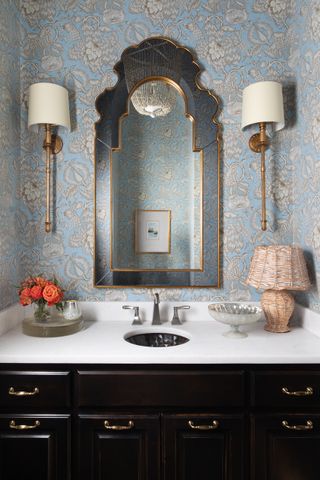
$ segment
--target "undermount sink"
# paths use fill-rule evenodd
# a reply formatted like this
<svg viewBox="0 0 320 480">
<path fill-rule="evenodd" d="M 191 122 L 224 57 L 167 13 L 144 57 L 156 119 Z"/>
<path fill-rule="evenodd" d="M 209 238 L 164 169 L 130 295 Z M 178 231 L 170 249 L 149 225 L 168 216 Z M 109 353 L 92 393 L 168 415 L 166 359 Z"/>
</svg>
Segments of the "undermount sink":
<svg viewBox="0 0 320 480">
<path fill-rule="evenodd" d="M 181 345 L 189 341 L 191 339 L 180 334 L 173 332 L 152 332 L 135 332 L 127 334 L 124 338 L 129 343 L 140 346 L 149 347 L 169 347 Z"/>
</svg>

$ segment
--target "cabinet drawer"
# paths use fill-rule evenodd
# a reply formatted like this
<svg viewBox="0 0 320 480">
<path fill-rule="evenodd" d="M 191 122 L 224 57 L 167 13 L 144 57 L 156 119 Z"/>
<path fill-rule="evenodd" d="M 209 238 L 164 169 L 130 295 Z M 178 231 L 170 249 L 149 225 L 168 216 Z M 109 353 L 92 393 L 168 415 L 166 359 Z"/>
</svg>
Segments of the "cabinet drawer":
<svg viewBox="0 0 320 480">
<path fill-rule="evenodd" d="M 252 372 L 251 402 L 253 406 L 270 407 L 320 407 L 320 372 L 300 371 L 291 372 L 287 371 L 269 371 L 265 372 Z"/>
<path fill-rule="evenodd" d="M 77 371 L 78 398 L 79 406 L 115 407 L 120 406 L 169 407 L 173 406 L 187 407 L 191 406 L 198 407 L 225 407 L 242 406 L 244 402 L 244 371 L 219 372 L 190 370 L 186 372 L 177 370 L 165 371 L 144 371 Z"/>
<path fill-rule="evenodd" d="M 52 407 L 66 407 L 70 405 L 71 376 L 70 372 L 38 372 L 34 371 L 30 372 L 2 371 L 0 374 L 0 406 L 11 408 L 39 407 L 43 408 Z"/>
</svg>

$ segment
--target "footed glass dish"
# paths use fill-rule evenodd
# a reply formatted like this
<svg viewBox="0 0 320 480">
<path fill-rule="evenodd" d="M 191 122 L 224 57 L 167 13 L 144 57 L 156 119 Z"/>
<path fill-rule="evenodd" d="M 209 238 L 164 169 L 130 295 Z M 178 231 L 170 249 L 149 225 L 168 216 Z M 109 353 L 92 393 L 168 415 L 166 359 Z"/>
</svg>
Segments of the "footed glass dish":
<svg viewBox="0 0 320 480">
<path fill-rule="evenodd" d="M 210 304 L 208 308 L 210 315 L 218 322 L 229 325 L 230 329 L 222 334 L 226 337 L 231 338 L 243 338 L 247 337 L 247 333 L 240 331 L 240 326 L 257 322 L 262 317 L 262 308 L 252 304 L 231 302 L 226 302 L 222 303 Z"/>
</svg>

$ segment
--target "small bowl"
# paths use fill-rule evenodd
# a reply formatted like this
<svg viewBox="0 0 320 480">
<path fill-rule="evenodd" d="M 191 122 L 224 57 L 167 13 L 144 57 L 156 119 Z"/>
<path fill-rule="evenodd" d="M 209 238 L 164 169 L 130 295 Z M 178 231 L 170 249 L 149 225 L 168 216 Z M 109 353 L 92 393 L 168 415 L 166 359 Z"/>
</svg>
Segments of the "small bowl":
<svg viewBox="0 0 320 480">
<path fill-rule="evenodd" d="M 231 329 L 226 332 L 223 335 L 229 338 L 244 338 L 248 336 L 243 332 L 238 328 L 242 325 L 245 325 L 257 322 L 262 317 L 262 308 L 251 304 L 230 302 L 211 304 L 208 307 L 210 315 L 217 321 L 224 324 L 230 325 Z"/>
</svg>

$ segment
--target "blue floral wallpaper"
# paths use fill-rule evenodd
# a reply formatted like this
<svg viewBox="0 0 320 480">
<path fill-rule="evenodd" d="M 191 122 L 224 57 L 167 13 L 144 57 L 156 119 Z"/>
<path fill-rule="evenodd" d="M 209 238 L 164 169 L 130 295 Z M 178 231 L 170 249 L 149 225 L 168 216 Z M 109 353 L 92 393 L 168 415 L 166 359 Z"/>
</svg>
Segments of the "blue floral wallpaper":
<svg viewBox="0 0 320 480">
<path fill-rule="evenodd" d="M 20 76 L 19 53 L 20 42 L 19 33 L 18 12 L 19 0 L 9 0 L 1 3 L 0 22 L 0 103 L 1 107 L 0 112 L 0 309 L 17 301 L 17 295 L 15 287 L 20 281 L 20 246 L 19 242 L 20 230 L 19 220 L 17 216 L 19 195 L 20 161 Z"/>
<path fill-rule="evenodd" d="M 254 246 L 258 244 L 297 242 L 309 252 L 309 263 L 314 272 L 319 270 L 320 257 L 319 202 L 320 169 L 319 164 L 319 64 L 320 14 L 315 15 L 316 3 L 306 0 L 144 0 L 20 0 L 19 16 L 20 32 L 14 24 L 9 33 L 10 41 L 1 42 L 6 61 L 1 66 L 1 95 L 7 97 L 8 111 L 0 129 L 1 155 L 1 187 L 10 191 L 1 202 L 2 227 L 0 236 L 1 262 L 2 307 L 14 301 L 13 290 L 4 288 L 17 274 L 18 263 L 22 266 L 23 274 L 37 272 L 58 276 L 71 296 L 92 300 L 116 299 L 150 300 L 150 291 L 142 289 L 96 290 L 92 286 L 93 239 L 93 125 L 97 118 L 94 106 L 95 97 L 106 87 L 113 85 L 117 79 L 112 69 L 124 48 L 149 36 L 162 35 L 172 38 L 193 51 L 203 69 L 202 83 L 217 94 L 221 102 L 220 122 L 223 126 L 223 263 L 223 288 L 219 290 L 191 289 L 161 291 L 162 298 L 176 300 L 259 299 L 259 293 L 244 284 Z M 26 97 L 28 86 L 35 81 L 53 81 L 66 86 L 71 94 L 73 129 L 70 135 L 63 132 L 64 148 L 55 163 L 56 178 L 54 203 L 56 229 L 52 235 L 44 234 L 44 166 L 41 136 L 28 132 L 26 126 L 27 112 Z M 277 134 L 267 155 L 268 231 L 260 231 L 260 199 L 259 158 L 246 147 L 251 131 L 242 132 L 240 126 L 242 89 L 252 82 L 271 79 L 280 81 L 284 86 L 287 127 Z M 18 21 L 14 13 L 19 1 L 1 2 L 1 37 L 7 37 L 9 26 Z M 19 179 L 19 124 L 12 120 L 20 117 L 16 102 L 19 92 L 19 71 L 21 94 L 21 183 L 19 199 L 15 194 Z M 315 309 L 319 307 L 319 295 L 316 290 L 301 299 Z M 9 120 L 16 128 L 7 128 Z M 9 141 L 5 154 L 2 146 Z M 20 234 L 20 250 L 16 243 Z"/>
<path fill-rule="evenodd" d="M 319 83 L 320 75 L 320 2 L 303 1 L 298 12 L 299 26 L 299 37 L 296 37 L 291 47 L 288 62 L 297 72 L 297 83 L 296 87 L 297 107 L 296 121 L 297 127 L 289 153 L 289 157 L 294 169 L 293 190 L 295 194 L 294 201 L 293 241 L 302 246 L 307 255 L 314 288 L 308 295 L 301 295 L 299 299 L 302 303 L 316 311 L 320 312 L 320 180 L 320 87 Z"/>
</svg>

